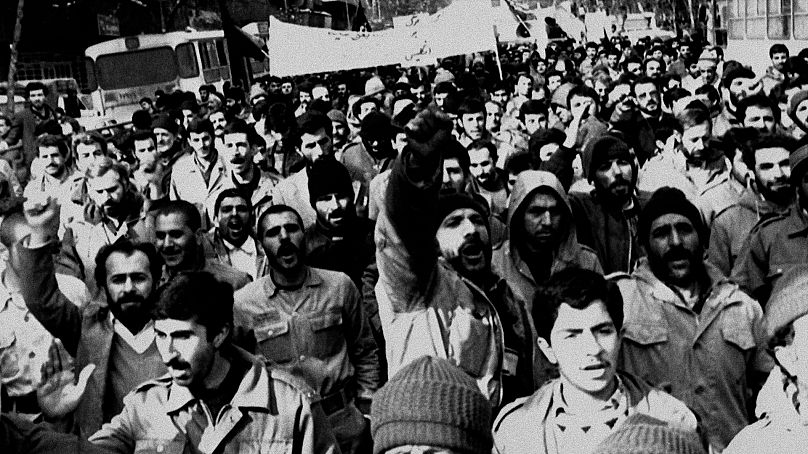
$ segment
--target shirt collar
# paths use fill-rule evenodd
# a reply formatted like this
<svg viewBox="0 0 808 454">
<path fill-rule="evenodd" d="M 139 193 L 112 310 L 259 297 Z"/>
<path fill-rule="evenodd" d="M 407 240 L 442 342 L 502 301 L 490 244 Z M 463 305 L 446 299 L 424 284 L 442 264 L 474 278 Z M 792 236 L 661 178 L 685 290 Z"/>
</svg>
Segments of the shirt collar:
<svg viewBox="0 0 808 454">
<path fill-rule="evenodd" d="M 222 242 L 227 250 L 231 252 L 238 250 L 242 251 L 249 255 L 255 255 L 257 251 L 256 245 L 254 240 L 250 236 L 241 246 L 237 246 L 227 241 L 220 236 L 222 238 Z"/>
<path fill-rule="evenodd" d="M 234 407 L 243 407 L 269 409 L 269 395 L 268 390 L 270 389 L 269 374 L 265 364 L 260 358 L 256 357 L 237 347 L 229 347 L 232 356 L 252 364 L 241 380 L 237 391 L 229 404 Z M 188 388 L 172 383 L 169 397 L 166 403 L 166 413 L 170 414 L 179 411 L 196 400 L 196 399 Z"/>
<path fill-rule="evenodd" d="M 312 268 L 306 266 L 306 277 L 304 281 L 302 286 L 309 287 L 315 287 L 320 285 L 323 283 L 322 279 L 319 274 L 313 272 Z M 264 283 L 266 294 L 270 296 L 274 296 L 278 289 L 271 277 L 271 273 L 268 273 L 264 278 Z"/>
</svg>

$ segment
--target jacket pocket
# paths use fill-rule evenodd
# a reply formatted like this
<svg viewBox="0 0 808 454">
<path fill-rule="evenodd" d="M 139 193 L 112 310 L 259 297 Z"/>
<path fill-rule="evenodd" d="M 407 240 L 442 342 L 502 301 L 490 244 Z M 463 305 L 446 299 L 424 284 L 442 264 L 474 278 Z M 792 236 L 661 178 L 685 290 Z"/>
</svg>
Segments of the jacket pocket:
<svg viewBox="0 0 808 454">
<path fill-rule="evenodd" d="M 170 439 L 147 439 L 143 440 L 136 440 L 134 454 L 181 454 L 184 452 L 185 444 L 184 440 Z"/>
<path fill-rule="evenodd" d="M 755 338 L 751 330 L 750 322 L 743 323 L 745 322 L 736 318 L 729 318 L 724 324 L 721 329 L 722 336 L 725 341 L 744 351 L 752 349 L 756 346 Z"/>
<path fill-rule="evenodd" d="M 660 325 L 648 324 L 629 323 L 623 326 L 623 337 L 637 344 L 644 346 L 649 346 L 655 344 L 668 342 L 668 335 L 666 327 Z"/>
<path fill-rule="evenodd" d="M 313 342 L 311 346 L 311 355 L 322 359 L 335 354 L 341 350 L 342 346 L 345 342 L 345 337 L 342 329 L 343 321 L 342 314 L 337 311 L 330 311 L 323 314 L 313 315 L 309 315 L 309 324 L 313 333 Z"/>
<path fill-rule="evenodd" d="M 271 323 L 261 325 L 255 328 L 255 335 L 258 346 L 258 351 L 270 361 L 282 363 L 289 361 L 295 357 L 295 351 L 289 327 L 289 321 L 283 319 L 282 321 Z"/>
</svg>

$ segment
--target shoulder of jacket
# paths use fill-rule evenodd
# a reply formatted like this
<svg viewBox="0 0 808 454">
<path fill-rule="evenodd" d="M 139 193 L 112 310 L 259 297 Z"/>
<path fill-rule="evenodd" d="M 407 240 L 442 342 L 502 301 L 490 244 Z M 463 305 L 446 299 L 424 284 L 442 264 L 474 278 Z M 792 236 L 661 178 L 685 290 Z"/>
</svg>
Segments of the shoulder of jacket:
<svg viewBox="0 0 808 454">
<path fill-rule="evenodd" d="M 599 260 L 597 256 L 597 254 L 595 250 L 589 246 L 581 243 L 579 243 L 579 246 L 582 253 L 590 256 L 596 260 Z"/>
<path fill-rule="evenodd" d="M 617 283 L 623 280 L 628 280 L 632 279 L 631 274 L 621 271 L 617 271 L 606 275 L 603 277 L 608 281 Z"/>
<path fill-rule="evenodd" d="M 172 378 L 168 373 L 160 377 L 146 381 L 136 386 L 133 391 L 134 394 L 140 394 L 147 393 L 151 389 L 155 388 L 162 389 L 168 389 L 172 382 Z"/>
<path fill-rule="evenodd" d="M 311 402 L 319 400 L 319 395 L 314 389 L 301 378 L 283 369 L 274 367 L 267 363 L 267 370 L 273 382 L 273 386 L 277 386 L 277 383 L 281 383 L 286 386 L 291 388 L 302 395 Z"/>
<path fill-rule="evenodd" d="M 761 230 L 771 228 L 776 228 L 776 224 L 787 220 L 791 213 L 790 209 L 781 213 L 775 214 L 771 216 L 766 217 L 762 219 L 755 225 L 750 233 L 754 233 Z"/>
<path fill-rule="evenodd" d="M 511 418 L 521 410 L 524 408 L 527 402 L 532 396 L 527 396 L 519 398 L 503 407 L 498 414 L 493 425 L 493 432 L 495 433 L 501 430 L 505 420 Z"/>
</svg>

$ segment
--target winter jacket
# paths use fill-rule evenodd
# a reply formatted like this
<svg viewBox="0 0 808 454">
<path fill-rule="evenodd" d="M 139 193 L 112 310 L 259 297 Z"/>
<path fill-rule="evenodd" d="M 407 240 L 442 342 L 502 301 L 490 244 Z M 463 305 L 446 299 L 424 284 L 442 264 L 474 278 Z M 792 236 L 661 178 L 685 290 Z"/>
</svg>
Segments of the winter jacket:
<svg viewBox="0 0 808 454">
<path fill-rule="evenodd" d="M 688 307 L 679 294 L 654 275 L 647 260 L 642 258 L 637 268 L 631 276 L 616 277 L 624 303 L 623 337 L 619 367 L 668 392 L 685 403 L 699 416 L 710 444 L 721 451 L 739 431 L 748 424 L 751 393 L 759 388 L 773 365 L 765 349 L 761 307 L 734 284 L 726 280 L 717 269 L 706 263 L 710 287 L 705 288 L 699 300 L 693 308 Z"/>
<path fill-rule="evenodd" d="M 208 421 L 210 432 L 195 446 L 185 431 L 186 424 L 192 424 L 195 407 L 205 404 L 194 397 L 189 389 L 175 384 L 169 374 L 143 383 L 125 398 L 123 411 L 89 438 L 91 442 L 111 453 L 148 453 L 179 454 L 190 452 L 215 452 L 224 454 L 278 452 L 288 452 L 318 454 L 339 452 L 322 410 L 316 402 L 316 394 L 299 379 L 285 372 L 267 366 L 262 359 L 251 355 L 233 346 L 231 352 L 250 364 L 233 398 L 214 416 L 215 423 Z"/>
<path fill-rule="evenodd" d="M 440 260 L 435 239 L 438 194 L 442 180 L 441 157 L 435 151 L 428 158 L 418 157 L 406 149 L 394 163 L 385 197 L 385 203 L 381 206 L 375 232 L 376 256 L 379 278 L 375 291 L 378 301 L 379 315 L 385 335 L 389 377 L 421 355 L 448 359 L 476 379 L 479 388 L 495 407 L 500 403 L 504 343 L 501 323 L 495 308 L 483 290 L 461 276 L 445 262 Z"/>
<path fill-rule="evenodd" d="M 554 416 L 551 411 L 554 403 L 555 390 L 560 384 L 560 380 L 556 379 L 546 384 L 531 396 L 517 400 L 501 410 L 493 425 L 494 447 L 493 451 L 498 454 L 558 454 L 553 423 Z M 673 426 L 690 431 L 697 431 L 697 419 L 685 404 L 664 392 L 654 389 L 645 382 L 627 373 L 618 372 L 624 390 L 628 398 L 629 414 L 641 413 L 668 423 Z"/>
<path fill-rule="evenodd" d="M 720 270 L 725 276 L 729 276 L 745 241 L 756 224 L 762 220 L 781 213 L 783 209 L 760 198 L 760 196 L 751 189 L 747 189 L 742 195 L 737 205 L 731 206 L 716 216 L 711 227 L 710 242 L 707 254 L 708 260 Z"/>
</svg>

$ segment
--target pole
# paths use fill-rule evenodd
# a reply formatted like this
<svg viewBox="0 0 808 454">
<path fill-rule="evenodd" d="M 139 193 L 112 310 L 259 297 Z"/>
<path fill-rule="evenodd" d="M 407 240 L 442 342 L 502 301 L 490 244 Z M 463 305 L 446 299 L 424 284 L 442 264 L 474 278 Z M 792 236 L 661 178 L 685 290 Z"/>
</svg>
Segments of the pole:
<svg viewBox="0 0 808 454">
<path fill-rule="evenodd" d="M 18 52 L 18 45 L 21 38 L 21 32 L 24 6 L 25 0 L 18 0 L 17 13 L 10 54 L 8 76 L 8 87 L 7 94 L 8 98 L 7 103 L 7 111 L 8 115 L 12 115 L 15 107 L 15 87 Z"/>
<path fill-rule="evenodd" d="M 492 26 L 495 39 L 495 49 L 494 47 L 496 61 L 500 80 L 501 82 L 503 79 L 503 72 L 501 63 L 500 59 L 499 46 L 498 36 L 496 24 Z"/>
</svg>

